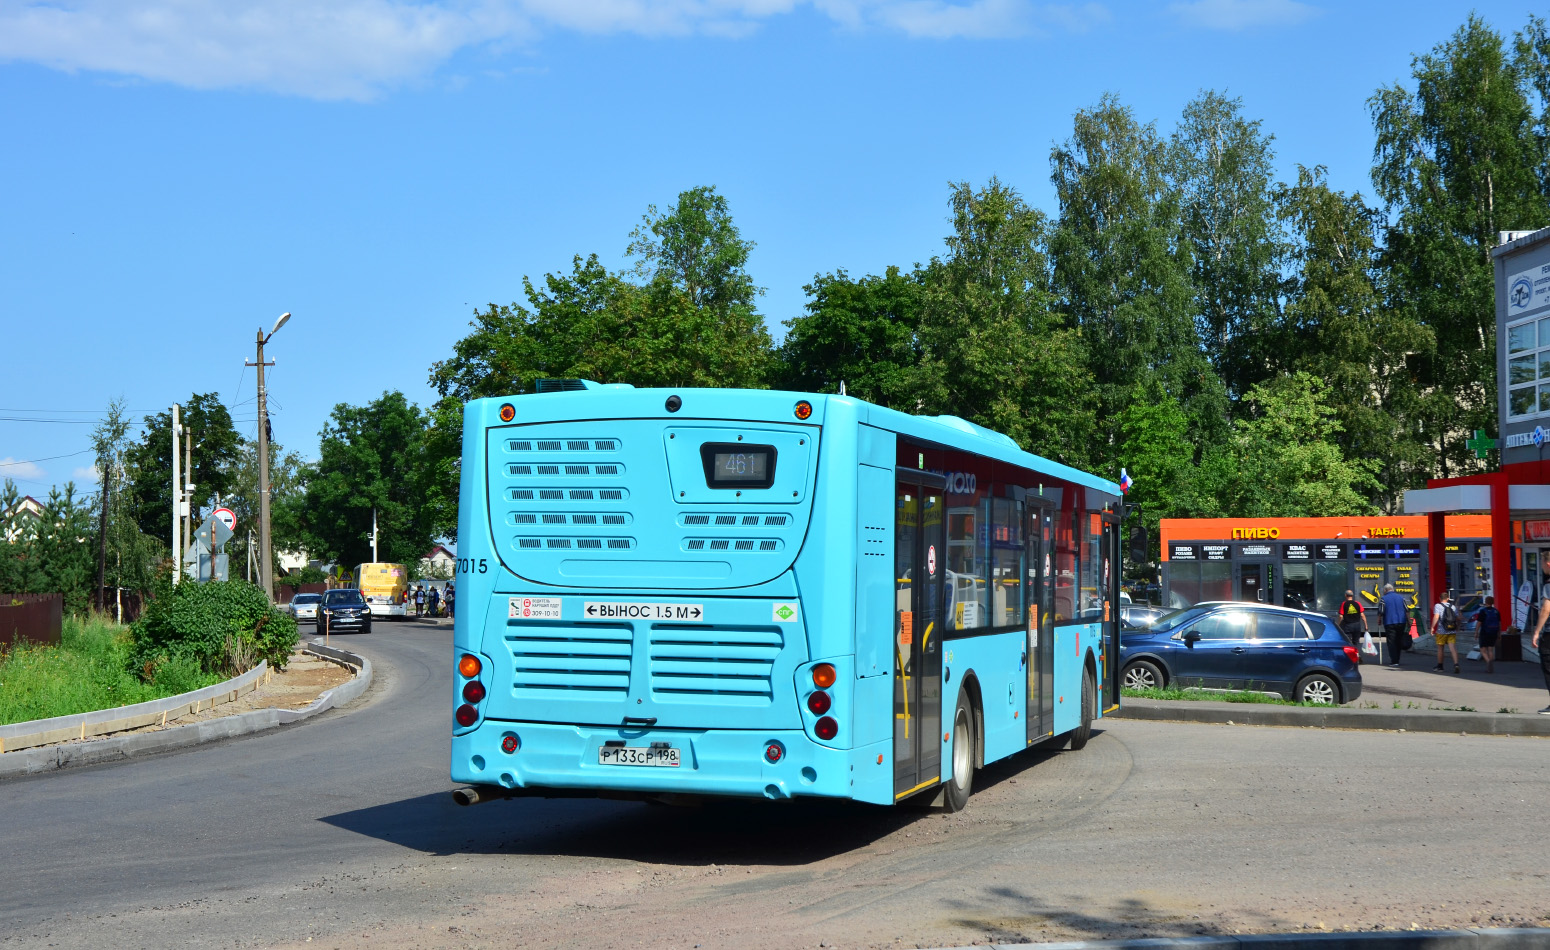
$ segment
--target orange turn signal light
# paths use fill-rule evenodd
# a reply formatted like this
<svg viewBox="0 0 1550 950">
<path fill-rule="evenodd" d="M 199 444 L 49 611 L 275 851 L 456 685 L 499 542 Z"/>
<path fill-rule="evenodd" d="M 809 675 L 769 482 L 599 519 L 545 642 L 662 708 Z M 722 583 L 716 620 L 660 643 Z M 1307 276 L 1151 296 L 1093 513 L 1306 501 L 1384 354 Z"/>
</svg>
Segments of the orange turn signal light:
<svg viewBox="0 0 1550 950">
<path fill-rule="evenodd" d="M 820 663 L 813 668 L 812 675 L 814 685 L 821 689 L 827 689 L 833 686 L 837 679 L 836 668 L 830 663 Z"/>
<path fill-rule="evenodd" d="M 499 410 L 499 417 L 504 422 L 510 422 L 514 419 L 515 411 L 513 404 L 506 403 L 502 405 Z"/>
<path fill-rule="evenodd" d="M 465 654 L 461 658 L 458 664 L 458 670 L 461 675 L 468 678 L 473 678 L 478 676 L 482 669 L 482 665 L 480 661 L 476 656 Z"/>
</svg>

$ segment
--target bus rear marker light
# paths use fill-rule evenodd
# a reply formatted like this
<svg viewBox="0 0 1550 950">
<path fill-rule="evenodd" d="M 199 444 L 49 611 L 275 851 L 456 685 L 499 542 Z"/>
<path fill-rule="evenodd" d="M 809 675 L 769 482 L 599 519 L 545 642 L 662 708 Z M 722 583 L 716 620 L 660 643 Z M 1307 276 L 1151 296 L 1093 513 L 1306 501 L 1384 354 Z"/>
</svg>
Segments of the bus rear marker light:
<svg viewBox="0 0 1550 950">
<path fill-rule="evenodd" d="M 501 406 L 499 412 L 500 419 L 504 422 L 509 422 L 513 421 L 515 413 L 514 406 L 508 403 Z"/>
<path fill-rule="evenodd" d="M 805 400 L 796 403 L 794 413 L 797 419 L 806 421 L 812 414 L 813 409 L 811 403 Z"/>
<path fill-rule="evenodd" d="M 779 762 L 782 758 L 784 754 L 783 748 L 779 742 L 771 741 L 766 746 L 764 752 L 764 756 L 769 763 L 773 764 Z"/>
<path fill-rule="evenodd" d="M 518 750 L 519 746 L 518 738 L 515 735 L 509 734 L 503 737 L 501 744 L 502 750 L 508 754 L 513 754 Z"/>
<path fill-rule="evenodd" d="M 458 665 L 458 672 L 465 677 L 470 678 L 478 676 L 481 671 L 482 665 L 479 659 L 475 656 L 468 654 L 464 654 L 461 658 Z"/>
<path fill-rule="evenodd" d="M 820 689 L 827 689 L 833 686 L 837 680 L 836 668 L 830 663 L 820 663 L 815 666 L 812 671 L 813 684 Z"/>
</svg>

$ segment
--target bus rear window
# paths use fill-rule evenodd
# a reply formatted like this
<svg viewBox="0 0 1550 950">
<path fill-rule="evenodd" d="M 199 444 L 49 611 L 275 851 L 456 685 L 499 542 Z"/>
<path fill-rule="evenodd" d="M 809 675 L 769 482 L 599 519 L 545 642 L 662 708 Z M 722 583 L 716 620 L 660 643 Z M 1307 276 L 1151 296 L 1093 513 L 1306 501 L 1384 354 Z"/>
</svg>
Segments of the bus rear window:
<svg viewBox="0 0 1550 950">
<path fill-rule="evenodd" d="M 737 443 L 703 443 L 700 448 L 707 484 L 710 488 L 729 489 L 762 489 L 771 487 L 774 482 L 777 452 L 774 446 Z"/>
</svg>

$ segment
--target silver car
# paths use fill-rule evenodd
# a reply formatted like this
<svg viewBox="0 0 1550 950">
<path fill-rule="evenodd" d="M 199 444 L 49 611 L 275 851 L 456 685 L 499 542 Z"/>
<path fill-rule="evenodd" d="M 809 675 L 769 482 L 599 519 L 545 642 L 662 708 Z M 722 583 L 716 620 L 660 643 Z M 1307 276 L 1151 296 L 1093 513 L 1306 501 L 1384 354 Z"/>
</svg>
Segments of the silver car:
<svg viewBox="0 0 1550 950">
<path fill-rule="evenodd" d="M 300 593 L 295 596 L 287 607 L 294 618 L 299 621 L 305 619 L 316 620 L 318 607 L 322 599 L 322 595 L 315 593 Z"/>
</svg>

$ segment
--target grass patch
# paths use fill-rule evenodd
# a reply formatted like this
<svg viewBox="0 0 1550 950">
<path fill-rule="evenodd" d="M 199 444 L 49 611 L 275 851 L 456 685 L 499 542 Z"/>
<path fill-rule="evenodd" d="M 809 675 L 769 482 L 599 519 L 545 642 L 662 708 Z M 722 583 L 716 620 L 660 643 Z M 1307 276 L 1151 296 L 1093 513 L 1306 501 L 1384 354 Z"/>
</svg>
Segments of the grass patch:
<svg viewBox="0 0 1550 950">
<path fill-rule="evenodd" d="M 222 681 L 220 674 L 204 674 L 196 663 L 166 664 L 159 668 L 153 681 L 148 684 L 128 670 L 131 647 L 129 629 L 97 616 L 83 618 L 70 616 L 63 620 L 61 643 L 56 646 L 27 645 L 0 652 L 0 724 L 70 715 L 164 698 Z"/>
<path fill-rule="evenodd" d="M 1318 704 L 1293 702 L 1275 695 L 1257 692 L 1223 691 L 1204 689 L 1188 689 L 1171 686 L 1163 688 L 1122 688 L 1122 697 L 1177 701 L 1212 701 L 1251 704 L 1264 704 L 1290 706 L 1313 706 Z"/>
</svg>

